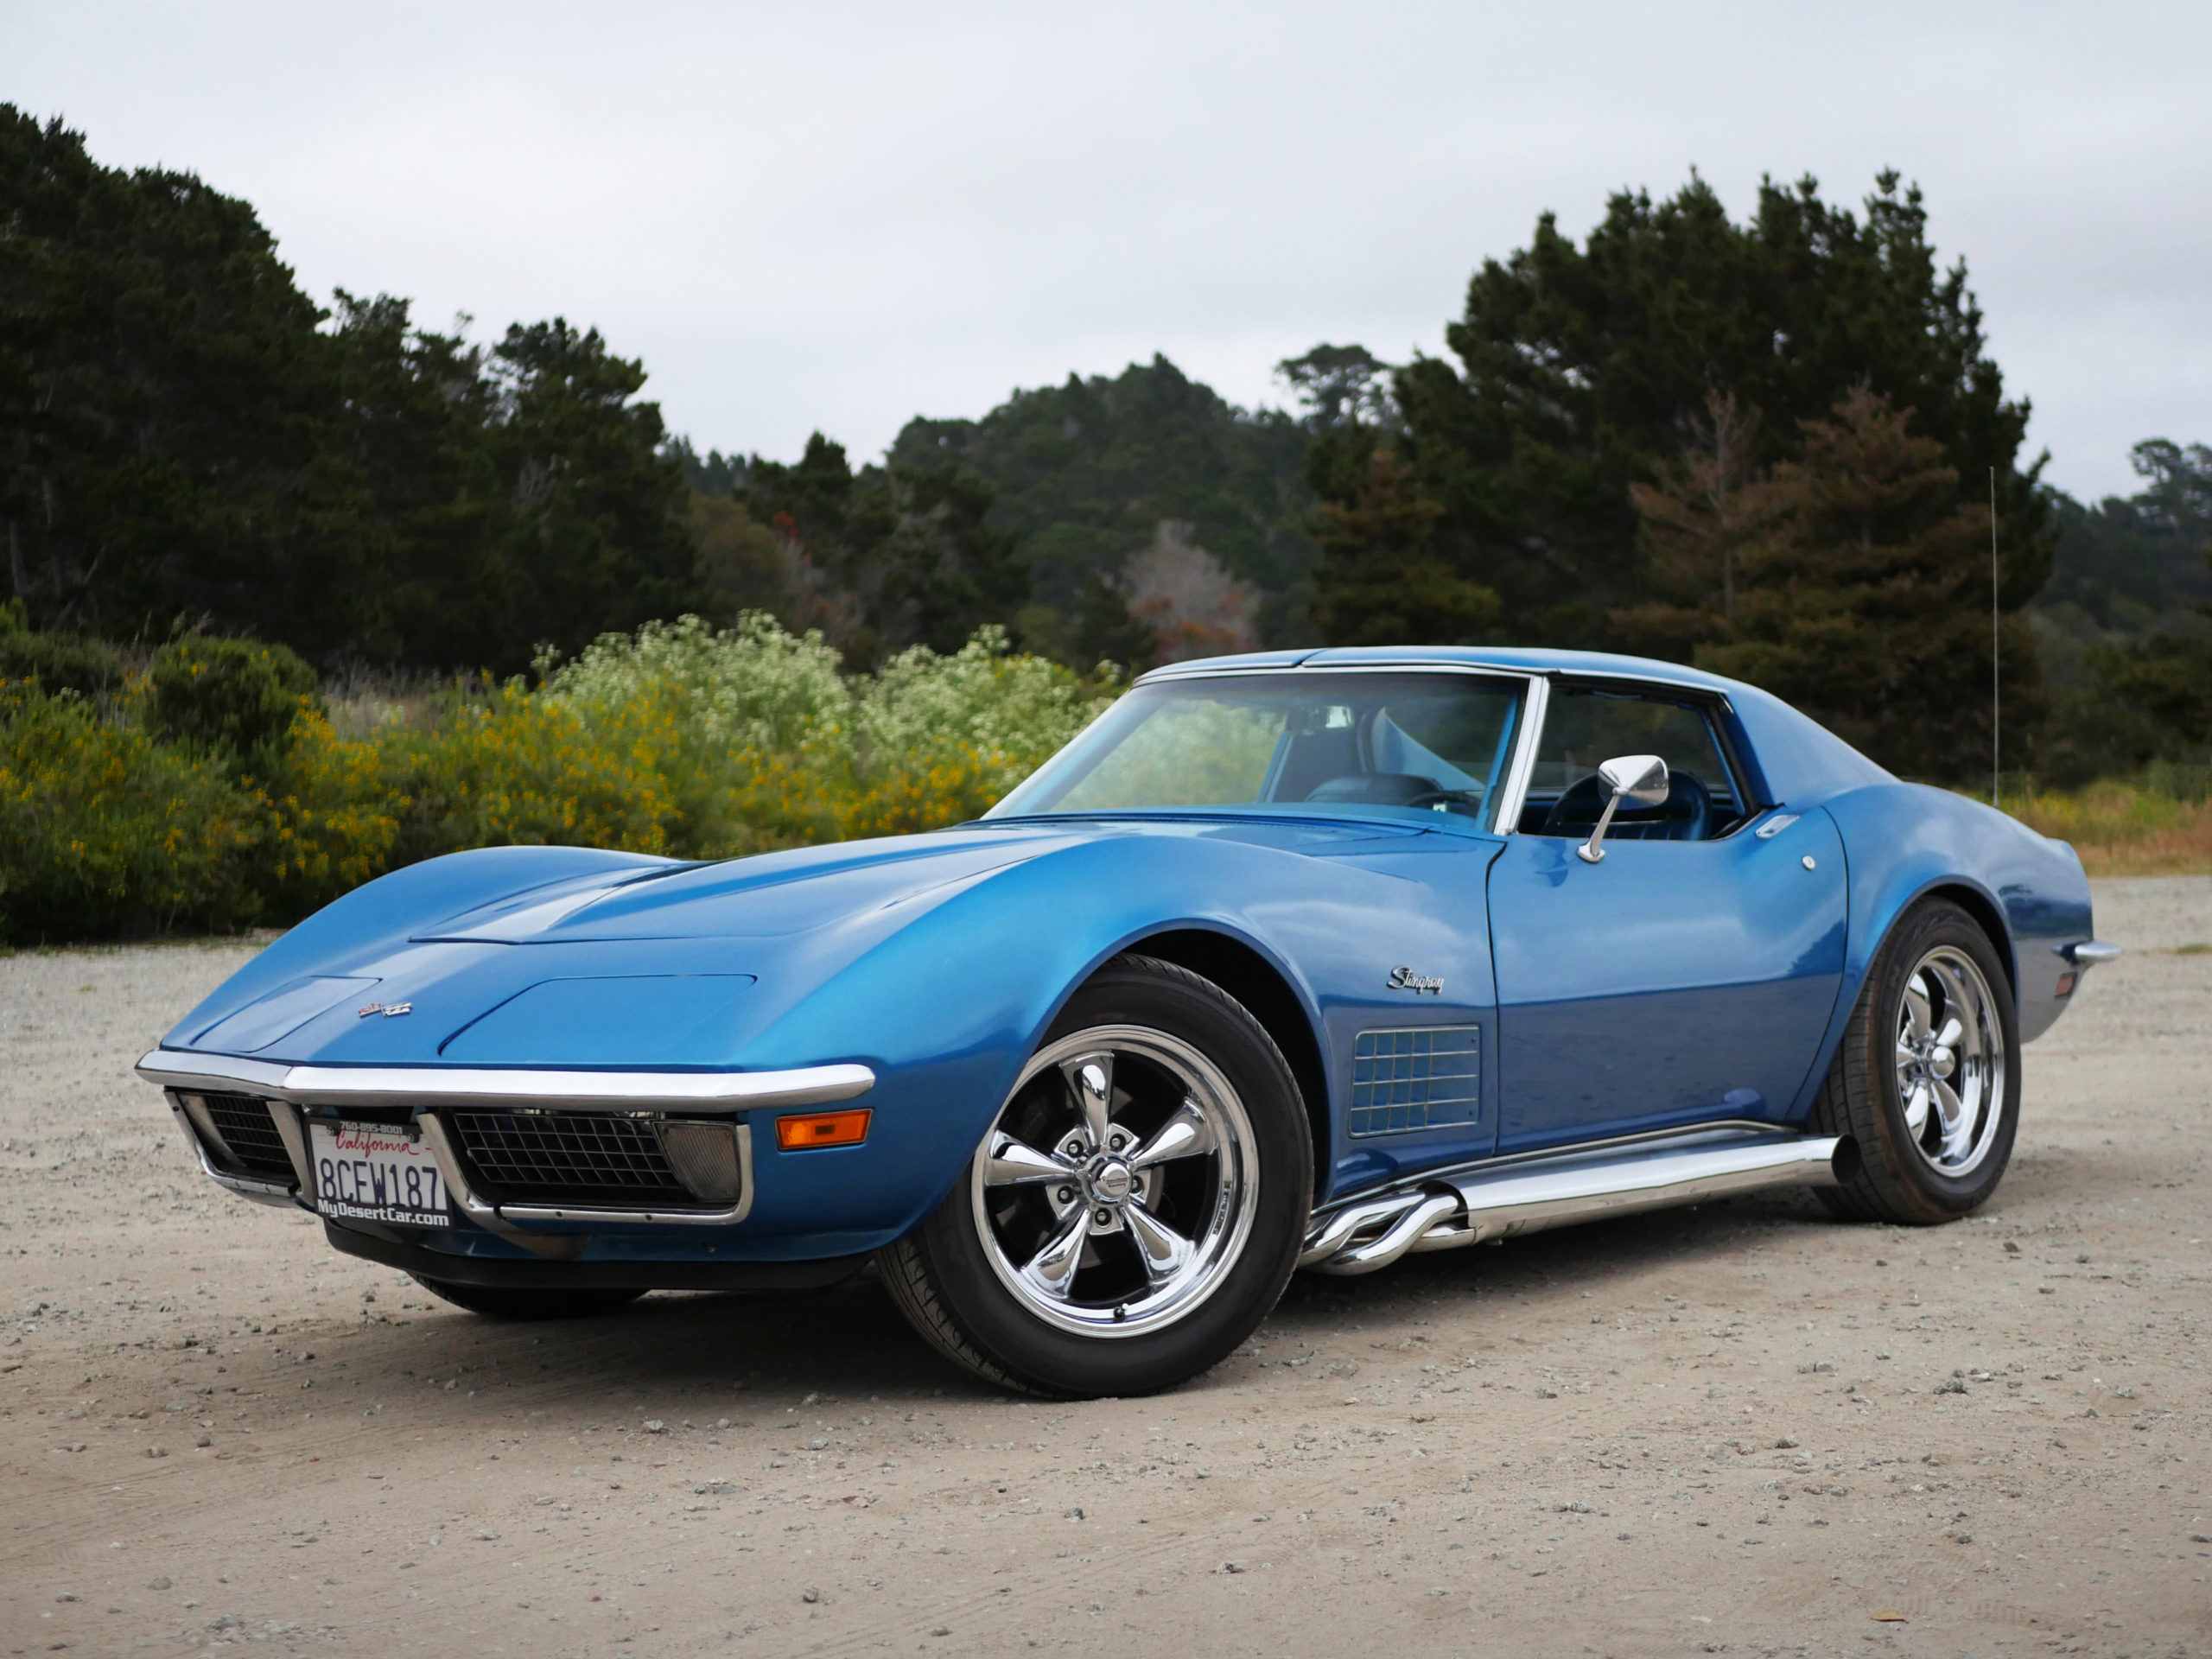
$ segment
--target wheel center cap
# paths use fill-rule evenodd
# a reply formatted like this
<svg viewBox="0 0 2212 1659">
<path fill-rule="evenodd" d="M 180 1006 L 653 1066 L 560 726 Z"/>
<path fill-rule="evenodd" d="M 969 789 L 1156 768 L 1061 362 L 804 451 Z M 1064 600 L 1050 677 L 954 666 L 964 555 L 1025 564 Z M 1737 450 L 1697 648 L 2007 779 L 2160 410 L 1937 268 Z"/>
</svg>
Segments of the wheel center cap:
<svg viewBox="0 0 2212 1659">
<path fill-rule="evenodd" d="M 1118 1158 L 1101 1157 L 1093 1161 L 1086 1173 L 1086 1184 L 1094 1200 L 1117 1205 L 1128 1197 L 1135 1184 L 1135 1173 L 1127 1162 Z"/>
</svg>

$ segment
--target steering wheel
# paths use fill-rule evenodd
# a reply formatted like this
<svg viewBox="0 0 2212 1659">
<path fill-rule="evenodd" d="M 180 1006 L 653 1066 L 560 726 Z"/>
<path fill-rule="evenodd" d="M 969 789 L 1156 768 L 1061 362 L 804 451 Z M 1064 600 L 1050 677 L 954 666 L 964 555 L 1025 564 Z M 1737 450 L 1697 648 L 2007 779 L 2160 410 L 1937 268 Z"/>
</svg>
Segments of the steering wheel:
<svg viewBox="0 0 2212 1659">
<path fill-rule="evenodd" d="M 1677 769 L 1670 773 L 1668 800 L 1656 807 L 1622 807 L 1614 817 L 1611 836 L 1618 839 L 1697 841 L 1708 837 L 1712 818 L 1711 795 L 1706 785 L 1691 772 Z M 1599 775 L 1593 772 L 1576 781 L 1555 802 L 1546 817 L 1542 833 L 1548 836 L 1584 836 L 1595 827 L 1609 794 Z"/>
</svg>

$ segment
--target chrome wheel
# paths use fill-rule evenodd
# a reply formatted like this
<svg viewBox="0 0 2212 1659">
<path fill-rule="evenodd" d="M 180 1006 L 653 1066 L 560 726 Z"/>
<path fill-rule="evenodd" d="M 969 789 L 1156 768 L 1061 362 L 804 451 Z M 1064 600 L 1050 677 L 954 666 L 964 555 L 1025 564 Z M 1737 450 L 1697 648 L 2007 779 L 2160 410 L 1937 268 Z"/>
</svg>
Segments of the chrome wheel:
<svg viewBox="0 0 2212 1659">
<path fill-rule="evenodd" d="M 1895 1074 L 1908 1139 L 1929 1166 L 1945 1177 L 1962 1178 L 1980 1165 L 1999 1135 L 2006 1096 L 2005 1030 L 1987 981 L 1978 965 L 1962 950 L 1947 945 L 1928 951 L 1906 979 L 1895 1020 Z"/>
<path fill-rule="evenodd" d="M 1048 1045 L 1032 1059 L 978 1150 L 971 1167 L 970 1208 L 990 1268 L 1027 1311 L 1053 1326 L 1098 1338 L 1154 1332 L 1185 1317 L 1213 1294 L 1237 1262 L 1250 1232 L 1259 1198 L 1253 1132 L 1243 1103 L 1219 1069 L 1188 1043 L 1160 1030 L 1121 1025 L 1093 1027 Z"/>
</svg>

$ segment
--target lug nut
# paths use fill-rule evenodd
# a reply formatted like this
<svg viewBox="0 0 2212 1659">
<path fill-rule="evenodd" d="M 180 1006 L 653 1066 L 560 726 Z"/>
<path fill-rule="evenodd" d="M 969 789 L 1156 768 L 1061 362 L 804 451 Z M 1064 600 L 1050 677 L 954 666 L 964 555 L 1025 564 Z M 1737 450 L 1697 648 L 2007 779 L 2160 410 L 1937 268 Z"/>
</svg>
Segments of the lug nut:
<svg viewBox="0 0 2212 1659">
<path fill-rule="evenodd" d="M 1102 1207 L 1095 1211 L 1094 1218 L 1096 1224 L 1103 1226 L 1110 1224 L 1112 1218 L 1110 1211 Z"/>
<path fill-rule="evenodd" d="M 1074 1198 L 1074 1192 L 1072 1187 L 1064 1186 L 1058 1190 L 1058 1198 L 1060 1202 L 1065 1203 L 1071 1202 Z"/>
</svg>

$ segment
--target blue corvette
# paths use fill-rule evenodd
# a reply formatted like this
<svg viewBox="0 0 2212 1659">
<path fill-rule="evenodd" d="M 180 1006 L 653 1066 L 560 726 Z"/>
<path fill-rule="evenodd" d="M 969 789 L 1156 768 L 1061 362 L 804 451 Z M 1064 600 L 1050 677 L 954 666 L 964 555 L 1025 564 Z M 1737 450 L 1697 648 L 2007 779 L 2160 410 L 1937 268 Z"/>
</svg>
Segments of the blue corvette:
<svg viewBox="0 0 2212 1659">
<path fill-rule="evenodd" d="M 994 1382 L 1053 1395 L 1133 1394 L 1174 1385 L 1218 1361 L 1252 1332 L 1299 1267 L 1340 1274 L 1554 1224 L 1780 1185 L 1810 1185 L 1842 1217 L 1929 1224 L 1971 1212 L 2002 1179 L 2018 1127 L 2022 1045 L 2053 1023 L 2088 969 L 2117 952 L 2093 938 L 2088 884 L 2073 850 L 1963 797 L 1903 782 L 1757 689 L 1653 661 L 1565 652 L 1404 649 L 1262 653 L 1159 670 L 979 822 L 942 832 L 698 865 L 575 848 L 488 849 L 399 870 L 329 906 L 258 955 L 143 1058 L 207 1174 L 238 1193 L 316 1212 L 337 1249 L 399 1268 L 461 1306 L 517 1318 L 608 1310 L 653 1287 L 819 1287 L 875 1262 L 898 1305 L 944 1354 Z"/>
</svg>

